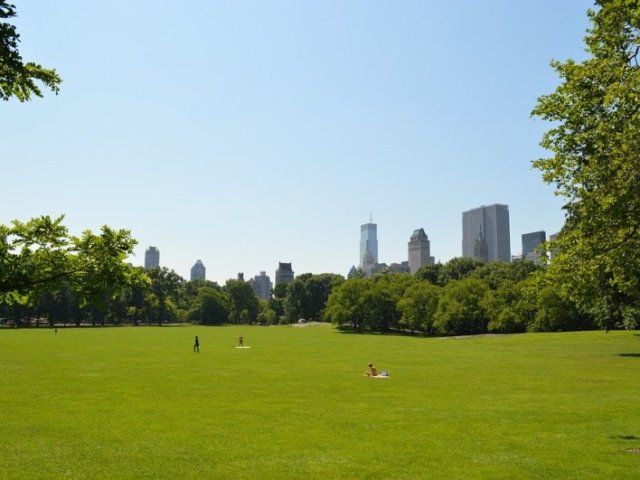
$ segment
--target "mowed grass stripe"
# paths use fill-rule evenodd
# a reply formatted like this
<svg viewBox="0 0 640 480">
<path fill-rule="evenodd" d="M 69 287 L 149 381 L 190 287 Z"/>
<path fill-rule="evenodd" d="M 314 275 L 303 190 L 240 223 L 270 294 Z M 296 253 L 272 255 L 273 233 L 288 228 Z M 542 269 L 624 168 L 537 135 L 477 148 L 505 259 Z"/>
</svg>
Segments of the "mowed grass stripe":
<svg viewBox="0 0 640 480">
<path fill-rule="evenodd" d="M 57 336 L 50 329 L 0 330 L 0 435 L 5 441 L 0 452 L 0 469 L 9 478 L 403 478 L 638 478 L 640 456 L 629 452 L 640 446 L 639 395 L 640 337 L 632 332 L 597 332 L 470 337 L 457 339 L 345 334 L 326 326 L 308 327 L 166 327 L 59 329 Z M 369 360 L 392 373 L 390 380 L 371 380 L 362 376 Z M 234 349 L 239 334 L 252 349 Z M 191 351 L 195 334 L 200 337 L 200 354 Z"/>
</svg>

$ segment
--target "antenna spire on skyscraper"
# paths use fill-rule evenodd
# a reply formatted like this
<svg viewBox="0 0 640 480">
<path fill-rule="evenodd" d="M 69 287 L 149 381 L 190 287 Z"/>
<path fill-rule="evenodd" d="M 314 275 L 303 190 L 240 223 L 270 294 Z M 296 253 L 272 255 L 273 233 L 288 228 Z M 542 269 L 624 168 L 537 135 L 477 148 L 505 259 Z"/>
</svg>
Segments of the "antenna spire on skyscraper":
<svg viewBox="0 0 640 480">
<path fill-rule="evenodd" d="M 372 212 L 370 212 L 370 222 L 368 223 L 372 223 Z"/>
</svg>

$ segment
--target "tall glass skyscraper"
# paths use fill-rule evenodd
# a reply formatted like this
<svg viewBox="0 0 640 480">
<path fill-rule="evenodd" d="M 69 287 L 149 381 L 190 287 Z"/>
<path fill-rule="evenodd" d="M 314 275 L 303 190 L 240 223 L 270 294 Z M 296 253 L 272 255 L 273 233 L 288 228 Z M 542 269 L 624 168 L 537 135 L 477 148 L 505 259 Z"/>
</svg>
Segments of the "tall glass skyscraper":
<svg viewBox="0 0 640 480">
<path fill-rule="evenodd" d="M 463 257 L 470 257 L 485 261 L 502 261 L 511 262 L 510 237 L 509 210 L 507 205 L 495 204 L 488 206 L 484 206 L 463 212 L 463 230 L 462 253 Z"/>
<path fill-rule="evenodd" d="M 155 246 L 150 246 L 145 252 L 145 261 L 144 268 L 148 270 L 160 267 L 159 266 L 159 251 Z"/>
<path fill-rule="evenodd" d="M 377 225 L 370 222 L 365 224 L 361 225 L 360 255 L 360 267 L 364 269 L 364 260 L 366 252 L 369 251 L 377 264 L 378 262 L 378 252 L 377 229 Z"/>
<path fill-rule="evenodd" d="M 546 241 L 546 235 L 545 231 L 539 231 L 528 233 L 522 235 L 522 255 L 523 259 L 529 260 L 535 263 L 541 263 L 542 252 L 537 251 L 537 248 Z"/>
<path fill-rule="evenodd" d="M 546 241 L 546 235 L 545 231 L 539 231 L 535 232 L 527 233 L 522 235 L 522 252 L 523 258 L 526 258 L 528 254 L 535 251 L 538 246 Z"/>
</svg>

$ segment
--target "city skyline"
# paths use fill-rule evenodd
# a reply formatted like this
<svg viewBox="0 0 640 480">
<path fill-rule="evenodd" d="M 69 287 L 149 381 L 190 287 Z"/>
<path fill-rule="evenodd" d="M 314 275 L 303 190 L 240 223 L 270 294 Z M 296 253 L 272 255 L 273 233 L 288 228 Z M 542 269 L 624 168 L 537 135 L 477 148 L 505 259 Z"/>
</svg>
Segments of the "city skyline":
<svg viewBox="0 0 640 480">
<path fill-rule="evenodd" d="M 28 103 L 2 102 L 0 155 L 5 181 L 0 223 L 66 214 L 64 223 L 75 236 L 87 229 L 98 232 L 102 225 L 127 229 L 139 243 L 129 262 L 141 266 L 147 246 L 155 244 L 162 254 L 161 263 L 187 279 L 195 257 L 203 259 L 209 279 L 221 283 L 243 271 L 249 278 L 285 259 L 299 272 L 330 272 L 344 274 L 359 261 L 358 228 L 373 214 L 378 227 L 379 261 L 390 263 L 405 259 L 409 234 L 422 226 L 428 233 L 435 262 L 460 256 L 460 213 L 476 205 L 498 203 L 510 205 L 512 247 L 520 245 L 520 234 L 540 230 L 559 232 L 564 219 L 562 204 L 530 161 L 549 155 L 538 144 L 551 125 L 529 117 L 539 96 L 552 92 L 560 82 L 549 61 L 585 58 L 583 42 L 591 1 L 558 2 L 551 0 L 506 5 L 498 0 L 483 2 L 341 2 L 334 0 L 313 4 L 289 0 L 233 2 L 186 1 L 179 9 L 162 9 L 149 0 L 130 3 L 126 16 L 106 3 L 69 0 L 63 9 L 51 2 L 21 2 L 15 21 L 23 57 L 56 69 L 63 79 L 59 96 L 48 92 Z M 182 32 L 179 43 L 166 34 L 168 30 Z"/>
<path fill-rule="evenodd" d="M 458 257 L 474 257 L 474 245 L 477 249 L 477 239 L 473 232 L 478 231 L 484 231 L 486 224 L 493 224 L 495 231 L 492 235 L 497 239 L 499 230 L 503 230 L 502 236 L 510 234 L 509 221 L 509 205 L 494 204 L 479 207 L 462 212 L 463 218 L 463 227 L 461 232 L 463 251 Z M 409 239 L 408 250 L 405 258 L 387 259 L 387 262 L 376 261 L 374 265 L 387 266 L 406 262 L 410 273 L 414 274 L 422 265 L 437 263 L 445 263 L 450 259 L 442 261 L 431 255 L 430 240 L 422 227 L 414 229 Z M 524 258 L 538 262 L 540 257 L 526 257 L 529 252 L 547 239 L 544 230 L 520 234 L 522 253 L 515 255 L 511 255 L 510 240 L 507 244 L 508 249 L 502 252 L 502 259 L 487 257 L 486 261 L 505 261 L 510 262 L 515 258 Z M 373 224 L 371 220 L 360 227 L 360 252 L 367 251 L 367 242 L 374 237 L 377 251 L 377 224 Z M 292 263 L 279 262 L 275 272 L 276 284 L 280 282 L 287 283 L 295 277 L 292 267 Z M 259 274 L 250 279 L 259 297 L 264 290 L 263 285 L 270 281 L 265 271 L 261 270 Z M 340 271 L 307 271 L 302 273 L 333 273 L 341 275 L 347 278 L 350 271 L 355 268 L 355 264 Z M 497 257 L 499 248 L 490 240 L 491 246 L 487 246 L 493 257 Z M 477 226 L 473 231 L 465 232 L 474 221 L 479 225 L 482 224 L 482 228 Z M 467 240 L 469 252 L 465 255 L 465 237 L 469 237 Z M 193 281 L 193 269 L 198 264 L 203 265 L 200 259 L 191 270 L 191 278 Z M 496 218 L 507 224 L 496 226 Z M 234 279 L 234 276 L 217 282 L 222 285 L 226 280 Z M 159 256 L 159 251 L 154 247 L 149 247 L 148 251 L 153 248 Z M 242 274 L 238 273 L 235 278 L 239 279 Z M 170 269 L 169 265 L 159 265 Z M 484 217 L 490 218 L 487 222 Z"/>
</svg>

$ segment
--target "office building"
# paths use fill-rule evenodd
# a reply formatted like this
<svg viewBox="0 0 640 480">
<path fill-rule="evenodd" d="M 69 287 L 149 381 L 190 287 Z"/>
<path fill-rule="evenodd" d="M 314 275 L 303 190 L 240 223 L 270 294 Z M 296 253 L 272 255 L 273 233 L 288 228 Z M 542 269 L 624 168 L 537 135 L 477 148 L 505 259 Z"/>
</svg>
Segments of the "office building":
<svg viewBox="0 0 640 480">
<path fill-rule="evenodd" d="M 408 245 L 408 256 L 409 272 L 414 275 L 422 266 L 436 263 L 434 257 L 430 256 L 430 242 L 423 228 L 414 230 L 411 236 Z"/>
<path fill-rule="evenodd" d="M 483 262 L 488 262 L 489 258 L 488 245 L 484 233 L 483 229 L 481 227 L 480 231 L 474 241 L 473 250 L 473 258 L 474 258 Z"/>
<path fill-rule="evenodd" d="M 371 263 L 371 258 L 366 258 L 369 264 L 374 263 L 372 264 L 378 263 L 378 252 L 377 229 L 377 225 L 371 222 L 361 225 L 360 254 L 360 267 L 365 271 L 365 256 L 369 251 L 373 260 Z"/>
<path fill-rule="evenodd" d="M 272 289 L 272 284 L 269 276 L 267 276 L 265 271 L 261 271 L 259 275 L 254 277 L 253 281 L 253 285 L 254 291 L 257 297 L 262 299 L 266 299 L 270 298 Z"/>
<path fill-rule="evenodd" d="M 201 260 L 199 258 L 191 269 L 191 274 L 190 279 L 191 281 L 198 280 L 204 281 L 206 276 L 206 269 Z"/>
<path fill-rule="evenodd" d="M 294 277 L 294 273 L 292 270 L 292 263 L 287 263 L 279 262 L 279 265 L 276 271 L 275 276 L 275 287 L 281 284 L 285 284 L 293 281 Z"/>
<path fill-rule="evenodd" d="M 541 264 L 541 258 L 544 252 L 538 251 L 538 247 L 546 241 L 546 233 L 543 231 L 537 231 L 535 232 L 527 233 L 522 235 L 522 255 L 524 259 L 531 261 L 537 264 Z"/>
<path fill-rule="evenodd" d="M 149 270 L 159 268 L 159 251 L 155 246 L 150 246 L 145 252 L 145 258 L 144 269 Z"/>
<path fill-rule="evenodd" d="M 484 206 L 464 212 L 462 220 L 463 226 L 462 256 L 476 258 L 483 261 L 498 261 L 511 262 L 509 210 L 507 205 L 495 204 L 488 206 Z"/>
<path fill-rule="evenodd" d="M 374 257 L 372 252 L 368 249 L 366 249 L 364 257 L 362 260 L 362 271 L 365 277 L 369 277 L 378 271 L 377 267 L 378 265 Z"/>
</svg>

